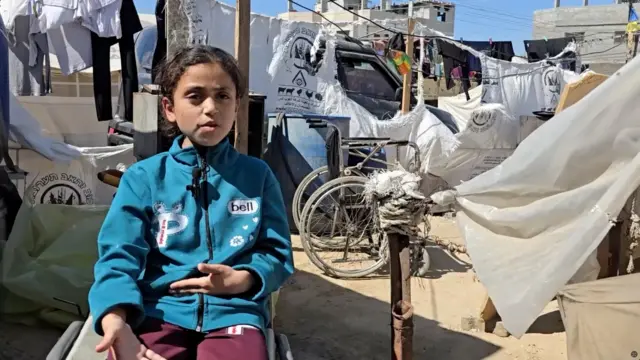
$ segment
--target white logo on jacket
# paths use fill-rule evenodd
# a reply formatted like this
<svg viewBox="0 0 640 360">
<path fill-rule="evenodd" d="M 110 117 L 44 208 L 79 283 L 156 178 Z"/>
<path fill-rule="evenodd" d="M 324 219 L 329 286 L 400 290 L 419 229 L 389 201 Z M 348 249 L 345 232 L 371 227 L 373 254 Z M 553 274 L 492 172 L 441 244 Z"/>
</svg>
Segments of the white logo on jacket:
<svg viewBox="0 0 640 360">
<path fill-rule="evenodd" d="M 157 245 L 159 248 L 163 248 L 167 246 L 168 236 L 176 234 L 184 230 L 188 226 L 189 220 L 187 216 L 180 214 L 183 210 L 181 204 L 176 204 L 169 210 L 167 210 L 164 204 L 160 202 L 154 203 L 154 209 L 156 213 L 153 219 L 153 224 L 157 231 L 156 240 Z M 174 225 L 171 228 L 170 225 Z"/>
<path fill-rule="evenodd" d="M 257 201 L 252 199 L 248 199 L 244 200 L 240 199 L 231 200 L 228 204 L 228 210 L 230 214 L 237 215 L 246 215 L 255 214 L 258 210 L 259 205 Z"/>
<path fill-rule="evenodd" d="M 245 241 L 244 237 L 240 236 L 234 236 L 230 241 L 230 246 L 234 247 L 238 247 L 243 245 Z"/>
</svg>

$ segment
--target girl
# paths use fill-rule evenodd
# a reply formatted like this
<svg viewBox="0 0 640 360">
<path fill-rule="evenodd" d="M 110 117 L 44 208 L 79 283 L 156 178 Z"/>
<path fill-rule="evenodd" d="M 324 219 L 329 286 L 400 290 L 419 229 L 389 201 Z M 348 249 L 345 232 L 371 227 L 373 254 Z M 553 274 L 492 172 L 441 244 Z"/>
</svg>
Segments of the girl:
<svg viewBox="0 0 640 360">
<path fill-rule="evenodd" d="M 289 227 L 280 187 L 267 165 L 260 160 L 237 153 L 227 139 L 237 113 L 240 99 L 246 96 L 241 74 L 233 57 L 222 50 L 208 46 L 195 46 L 180 50 L 162 66 L 158 74 L 166 129 L 171 133 L 182 133 L 174 141 L 170 150 L 134 164 L 123 175 L 116 195 L 101 229 L 98 240 L 99 258 L 95 266 L 95 281 L 89 293 L 89 302 L 96 330 L 104 338 L 95 350 L 102 353 L 111 347 L 117 360 L 161 359 L 234 360 L 267 360 L 264 331 L 270 319 L 267 307 L 268 296 L 278 289 L 294 271 Z"/>
</svg>

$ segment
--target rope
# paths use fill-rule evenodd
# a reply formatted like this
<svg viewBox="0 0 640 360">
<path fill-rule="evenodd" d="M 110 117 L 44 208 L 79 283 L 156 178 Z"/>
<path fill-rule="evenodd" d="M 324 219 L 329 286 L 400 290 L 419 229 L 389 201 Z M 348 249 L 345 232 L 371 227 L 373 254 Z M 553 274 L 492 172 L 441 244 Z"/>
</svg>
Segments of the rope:
<svg viewBox="0 0 640 360">
<path fill-rule="evenodd" d="M 394 171 L 386 171 L 373 174 L 365 186 L 364 194 L 368 204 L 377 203 L 377 214 L 379 218 L 379 223 L 382 230 L 387 233 L 392 233 L 410 236 L 418 236 L 418 226 L 421 222 L 426 206 L 425 197 L 419 190 L 419 185 L 422 177 L 404 170 L 396 170 Z"/>
<path fill-rule="evenodd" d="M 629 275 L 635 271 L 634 260 L 633 256 L 635 250 L 640 244 L 640 217 L 636 212 L 635 206 L 636 202 L 636 199 L 634 199 L 630 219 L 632 223 L 631 223 L 629 231 L 629 235 L 632 240 L 627 251 L 627 254 L 629 258 L 629 262 L 626 270 Z"/>
</svg>

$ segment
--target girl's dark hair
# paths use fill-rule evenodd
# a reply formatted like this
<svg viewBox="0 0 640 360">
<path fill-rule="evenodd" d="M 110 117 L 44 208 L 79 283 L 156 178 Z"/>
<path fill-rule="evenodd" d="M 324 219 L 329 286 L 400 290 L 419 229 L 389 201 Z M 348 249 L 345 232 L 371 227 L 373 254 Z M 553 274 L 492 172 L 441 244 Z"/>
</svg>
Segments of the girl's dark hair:
<svg viewBox="0 0 640 360">
<path fill-rule="evenodd" d="M 194 45 L 178 49 L 174 54 L 158 66 L 158 71 L 156 79 L 156 83 L 160 86 L 160 94 L 173 102 L 173 97 L 179 80 L 189 67 L 201 64 L 218 64 L 231 78 L 236 88 L 236 96 L 239 100 L 246 95 L 244 78 L 235 59 L 232 55 L 221 49 L 207 45 Z M 174 138 L 180 134 L 177 124 L 167 121 L 162 110 L 163 119 L 161 126 L 161 130 L 166 137 Z"/>
</svg>

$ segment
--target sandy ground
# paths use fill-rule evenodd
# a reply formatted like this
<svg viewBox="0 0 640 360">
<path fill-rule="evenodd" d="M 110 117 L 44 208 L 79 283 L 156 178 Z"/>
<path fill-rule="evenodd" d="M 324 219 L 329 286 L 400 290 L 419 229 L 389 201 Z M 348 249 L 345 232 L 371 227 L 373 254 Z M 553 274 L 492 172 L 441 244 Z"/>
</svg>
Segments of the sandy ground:
<svg viewBox="0 0 640 360">
<path fill-rule="evenodd" d="M 296 236 L 294 242 L 297 272 L 284 289 L 279 302 L 275 328 L 288 336 L 296 360 L 367 359 L 390 359 L 390 326 L 389 303 L 390 293 L 388 277 L 359 280 L 343 280 L 333 279 L 321 274 L 315 266 L 309 262 L 300 245 L 299 240 Z M 483 292 L 482 286 L 474 280 L 473 273 L 437 248 L 431 249 L 432 271 L 427 278 L 412 280 L 412 302 L 415 308 L 414 359 L 446 360 L 457 359 L 473 360 L 480 359 L 558 360 L 566 358 L 566 347 L 563 326 L 555 303 L 551 303 L 526 335 L 519 340 L 512 337 L 501 338 L 493 334 L 461 331 L 461 320 L 463 316 L 476 315 L 481 305 Z M 453 219 L 435 218 L 432 222 L 432 234 L 448 240 L 460 242 L 460 237 Z"/>
<path fill-rule="evenodd" d="M 296 360 L 390 359 L 389 279 L 385 277 L 360 280 L 337 280 L 323 275 L 306 258 L 298 238 L 294 236 L 295 257 L 297 272 L 283 290 L 278 306 L 275 328 L 288 336 Z M 566 360 L 565 338 L 557 306 L 552 302 L 523 339 L 501 338 L 492 334 L 460 331 L 461 317 L 478 314 L 483 292 L 481 285 L 474 281 L 473 273 L 436 248 L 430 250 L 433 269 L 427 278 L 412 280 L 412 300 L 415 310 L 414 359 L 447 360 L 509 359 L 550 360 Z M 61 333 L 57 330 L 28 328 L 0 323 L 0 360 L 43 360 Z M 434 218 L 432 234 L 450 240 L 461 242 L 453 219 Z"/>
</svg>

